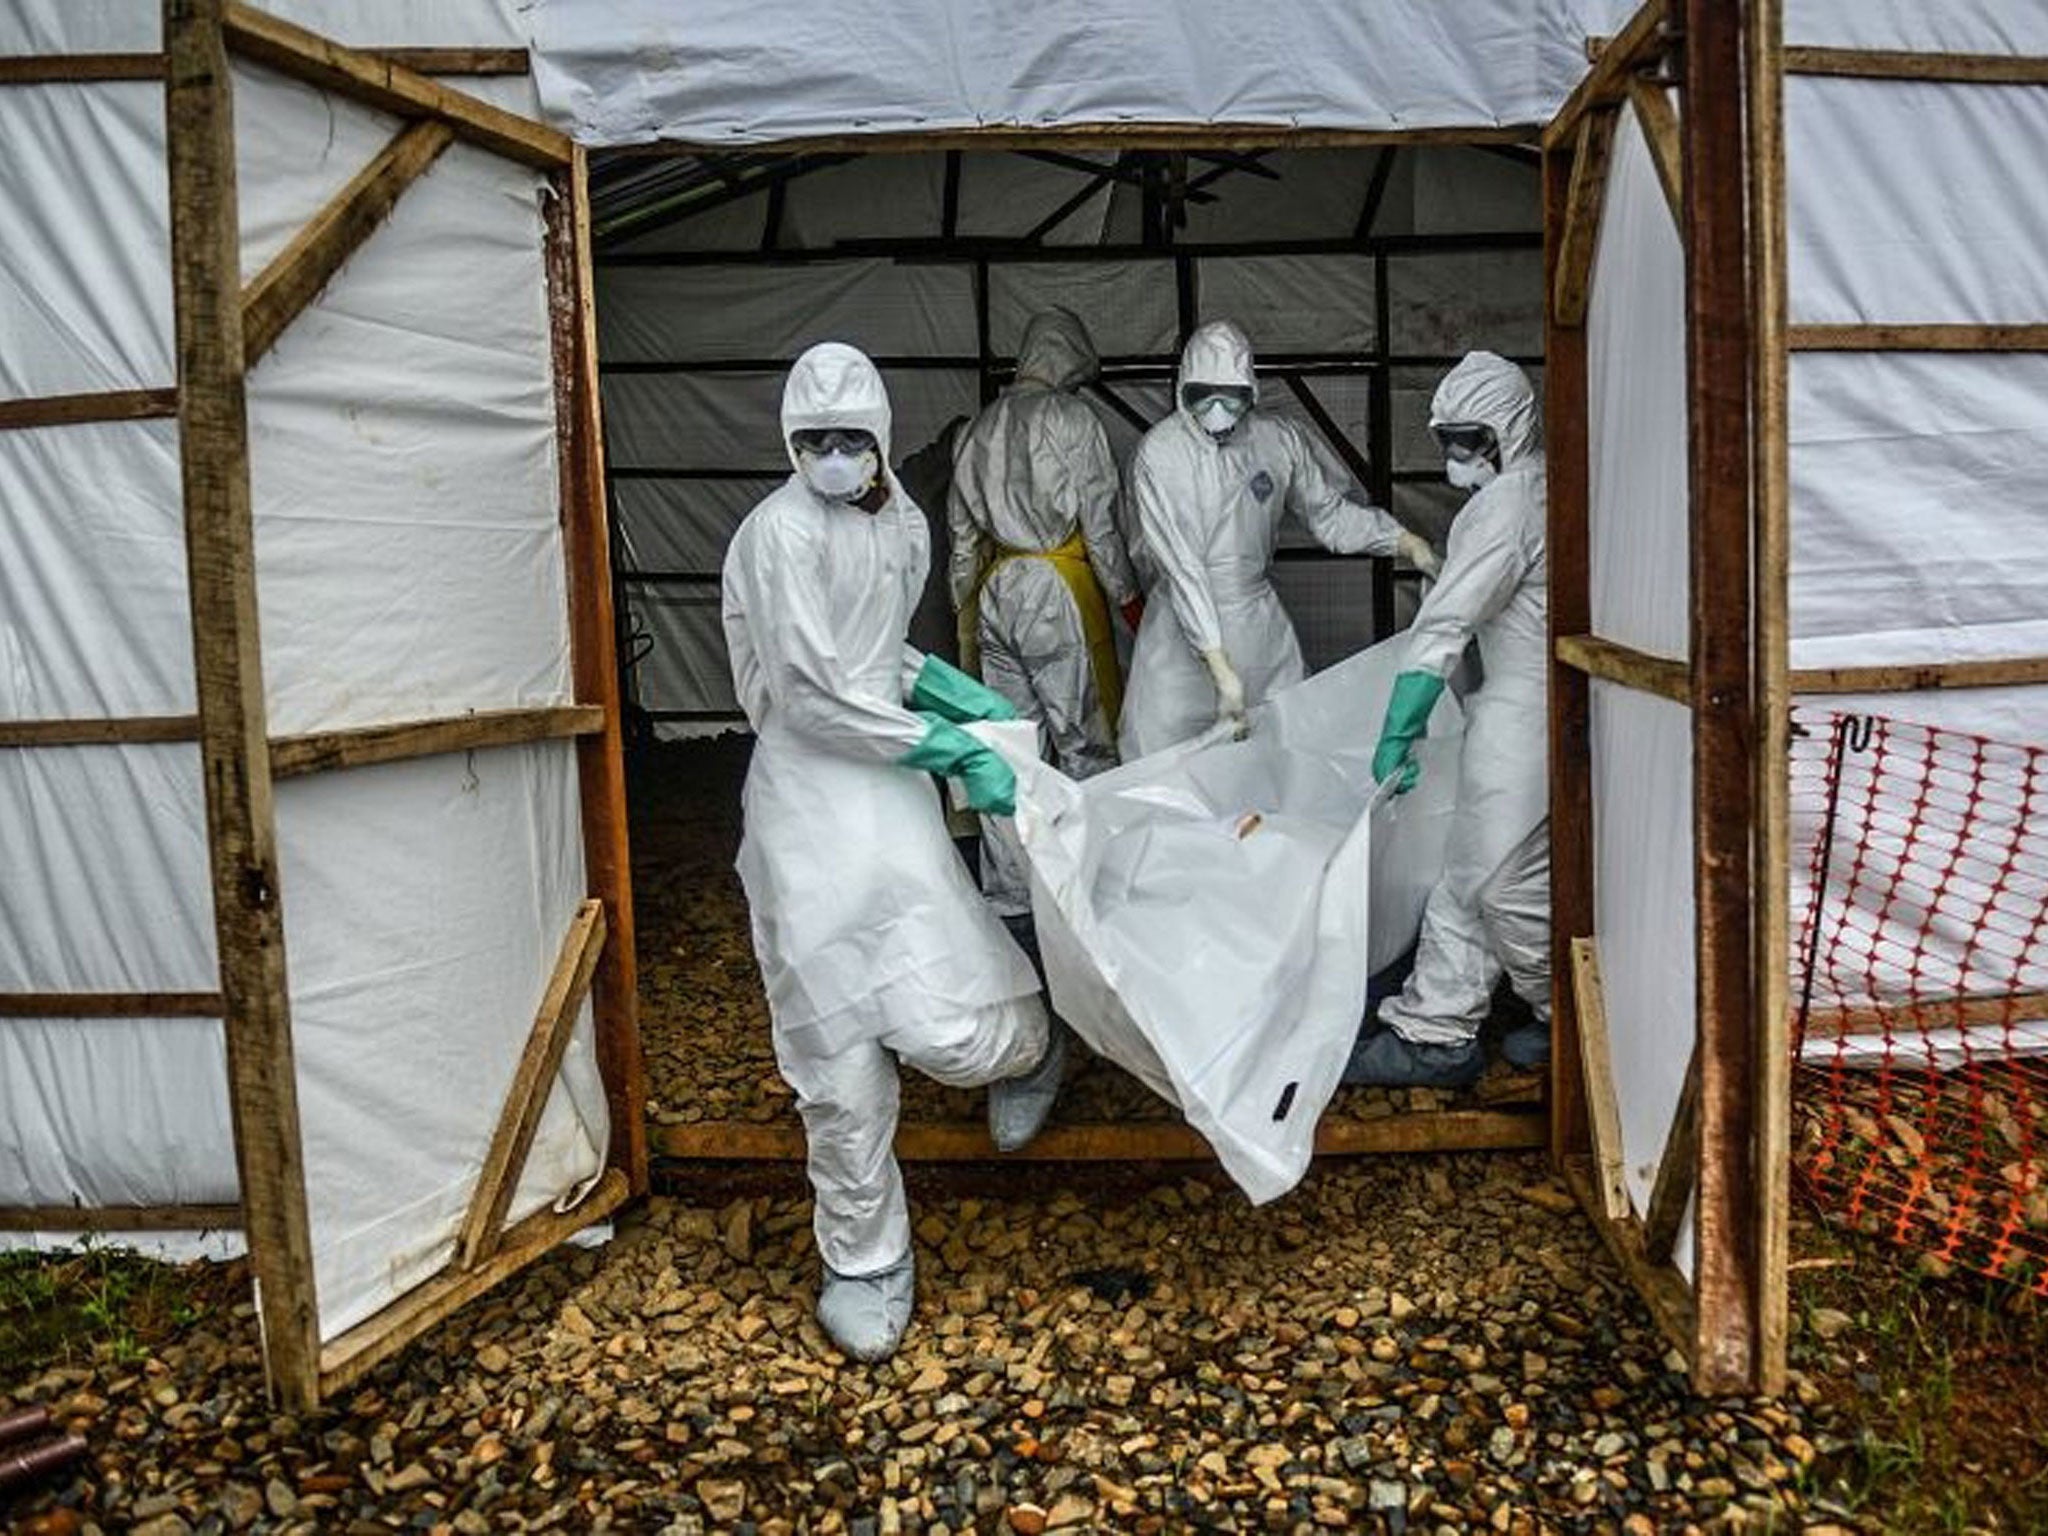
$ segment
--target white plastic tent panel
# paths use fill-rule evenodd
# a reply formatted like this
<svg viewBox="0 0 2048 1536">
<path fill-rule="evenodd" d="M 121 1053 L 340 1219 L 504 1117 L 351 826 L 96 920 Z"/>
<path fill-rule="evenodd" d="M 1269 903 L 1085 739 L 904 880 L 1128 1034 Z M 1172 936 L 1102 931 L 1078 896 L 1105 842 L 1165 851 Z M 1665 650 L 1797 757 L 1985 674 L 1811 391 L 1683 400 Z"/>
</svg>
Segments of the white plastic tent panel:
<svg viewBox="0 0 2048 1536">
<path fill-rule="evenodd" d="M 1593 633 L 1654 654 L 1683 659 L 1689 652 L 1688 503 L 1684 257 L 1675 223 L 1633 110 L 1622 112 L 1612 150 L 1587 323 L 1589 403 L 1589 531 Z M 1680 705 L 1602 681 L 1591 689 L 1595 921 L 1627 1181 L 1638 1211 L 1647 1209 L 1696 1031 L 1690 712 Z M 1681 1230 L 1675 1262 L 1690 1275 L 1693 1258 L 1689 1234 Z"/>
<path fill-rule="evenodd" d="M 263 648 L 271 727 L 277 734 L 571 701 L 541 178 L 459 144 L 450 149 L 250 377 L 248 393 Z M 281 882 L 320 1331 L 328 1339 L 393 1301 L 445 1263 L 556 953 L 585 889 L 574 744 L 543 743 L 287 781 L 277 789 Z M 174 423 L 140 422 L 0 433 L 0 716 L 32 719 L 188 714 L 195 708 Z M 212 991 L 217 984 L 198 752 L 186 746 L 27 749 L 0 756 L 0 990 Z M 161 86 L 116 84 L 0 91 L 1 187 L 21 216 L 0 247 L 0 392 L 13 397 L 172 383 Z M 203 1019 L 0 1020 L 0 1205 L 220 1204 L 238 1198 L 220 1024 Z M 245 270 L 253 270 L 396 132 L 399 123 L 254 68 L 235 68 Z M 587 1009 L 546 1107 L 511 1218 L 572 1199 L 600 1173 L 609 1130 Z M 102 40 L 85 6 L 0 21 L 0 42 L 32 49 L 154 45 L 149 35 Z M 382 42 L 421 40 L 387 8 Z"/>
</svg>

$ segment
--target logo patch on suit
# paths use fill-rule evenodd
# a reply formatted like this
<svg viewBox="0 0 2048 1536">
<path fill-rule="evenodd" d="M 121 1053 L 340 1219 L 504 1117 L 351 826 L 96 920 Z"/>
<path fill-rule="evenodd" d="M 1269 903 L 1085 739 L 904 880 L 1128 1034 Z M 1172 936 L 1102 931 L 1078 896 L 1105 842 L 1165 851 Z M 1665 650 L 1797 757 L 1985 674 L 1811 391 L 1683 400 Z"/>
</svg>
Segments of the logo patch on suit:
<svg viewBox="0 0 2048 1536">
<path fill-rule="evenodd" d="M 1262 502 L 1270 498 L 1275 488 L 1275 483 L 1271 475 L 1261 468 L 1254 476 L 1249 483 L 1250 488 L 1256 498 Z"/>
</svg>

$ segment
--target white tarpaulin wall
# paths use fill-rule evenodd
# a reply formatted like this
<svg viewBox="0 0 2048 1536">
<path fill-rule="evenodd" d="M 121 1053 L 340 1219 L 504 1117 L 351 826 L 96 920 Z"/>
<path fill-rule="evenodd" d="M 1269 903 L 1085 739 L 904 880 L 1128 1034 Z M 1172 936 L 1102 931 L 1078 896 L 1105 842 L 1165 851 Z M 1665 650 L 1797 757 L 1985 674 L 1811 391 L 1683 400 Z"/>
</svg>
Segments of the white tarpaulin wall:
<svg viewBox="0 0 2048 1536">
<path fill-rule="evenodd" d="M 621 597 L 646 653 L 631 674 L 634 701 L 662 716 L 737 716 L 719 621 L 717 576 L 727 540 L 749 508 L 788 473 L 777 414 L 784 368 L 730 371 L 734 363 L 793 358 L 816 340 L 844 339 L 882 358 L 920 359 L 920 366 L 886 368 L 898 465 L 981 406 L 973 262 L 815 257 L 838 241 L 938 237 L 945 156 L 888 153 L 805 174 L 784 184 L 777 246 L 812 256 L 802 263 L 739 264 L 758 253 L 765 227 L 766 191 L 635 237 L 629 219 L 597 268 L 608 456 L 621 541 Z M 1440 538 L 1456 504 L 1426 425 L 1429 399 L 1448 361 L 1476 346 L 1534 360 L 1543 348 L 1538 168 L 1474 148 L 1419 146 L 1400 150 L 1373 224 L 1376 236 L 1528 236 L 1522 248 L 1394 252 L 1386 256 L 1388 356 L 1434 360 L 1390 369 L 1392 510 L 1417 530 Z M 1379 346 L 1374 254 L 1198 255 L 1191 262 L 1197 319 L 1235 318 L 1264 355 L 1341 357 L 1369 364 Z M 1179 326 L 1174 254 L 1151 257 L 989 262 L 988 343 L 997 371 L 1010 369 L 1029 317 L 1051 303 L 1075 310 L 1105 357 L 1173 359 Z M 1310 149 L 1266 156 L 1273 179 L 1240 174 L 1214 181 L 1176 238 L 1190 244 L 1346 239 L 1355 232 L 1379 151 Z M 1370 563 L 1316 557 L 1280 562 L 1274 578 L 1314 669 L 1356 652 L 1374 635 Z M 1087 183 L 1077 172 L 1004 152 L 966 154 L 959 182 L 958 234 L 1015 241 Z M 1139 205 L 1134 190 L 1118 186 L 1048 234 L 1070 259 L 1077 245 L 1137 246 Z M 1315 397 L 1362 453 L 1369 448 L 1372 376 L 1323 372 L 1307 380 Z M 1116 379 L 1111 387 L 1149 423 L 1170 408 L 1164 378 Z M 1265 379 L 1261 406 L 1295 418 L 1321 444 L 1320 431 L 1280 378 Z M 1138 428 L 1096 400 L 1121 464 L 1136 446 Z M 628 265 L 667 254 L 730 249 L 736 262 Z M 1290 519 L 1282 546 L 1321 553 Z M 1331 473 L 1346 482 L 1350 473 L 1328 452 Z M 668 720 L 665 734 L 701 728 Z"/>
<path fill-rule="evenodd" d="M 2048 359 L 2035 354 L 1803 353 L 1790 359 L 1791 666 L 1861 666 L 2048 655 L 2048 562 L 2030 557 L 2048 520 Z M 1789 302 L 1791 324 L 2042 323 L 2048 311 L 2048 90 L 1791 76 L 1785 83 Z M 1592 601 L 1595 633 L 1658 656 L 1687 657 L 1688 580 L 1683 251 L 1633 112 L 1624 111 L 1613 148 L 1589 314 Z M 1597 924 L 1631 1192 L 1645 1205 L 1694 1033 L 1690 717 L 1679 705 L 1597 680 L 1592 688 Z M 1788 5 L 1787 44 L 1955 52 L 2048 54 L 2048 12 L 2036 6 L 1795 3 Z M 2048 744 L 2048 688 L 1999 688 L 1814 699 L 1842 711 L 1883 714 L 2023 744 Z M 1843 824 L 1837 838 L 1850 851 L 1869 829 Z M 1690 1243 L 1681 1239 L 1677 1260 L 1690 1272 Z"/>
<path fill-rule="evenodd" d="M 1597 0 L 1391 0 L 1369 5 L 1293 0 L 1246 6 L 1219 0 L 1047 0 L 1025 7 L 998 0 L 869 0 L 829 6 L 794 0 L 534 0 L 531 11 L 541 90 L 550 111 L 590 142 L 619 144 L 678 138 L 716 147 L 851 132 L 910 132 L 1004 124 L 1241 122 L 1314 128 L 1407 130 L 1542 123 L 1584 69 L 1582 12 L 1599 10 Z"/>
<path fill-rule="evenodd" d="M 1625 109 L 1615 132 L 1587 317 L 1590 571 L 1593 633 L 1646 652 L 1681 659 L 1689 655 L 1687 431 L 1684 260 L 1681 240 L 1634 112 Z M 1597 679 L 1591 685 L 1595 920 L 1622 1128 L 1625 1173 L 1638 1209 L 1645 1209 L 1686 1072 L 1695 1012 L 1691 714 L 1680 704 Z M 1683 1230 L 1674 1257 L 1691 1274 L 1692 1244 Z"/>
<path fill-rule="evenodd" d="M 263 655 L 272 732 L 281 734 L 572 701 L 540 177 L 459 144 L 404 196 L 390 219 L 250 375 L 248 391 Z M 574 743 L 549 742 L 285 781 L 277 786 L 282 895 L 321 1337 L 332 1338 L 444 1266 L 564 932 L 585 891 Z M 195 708 L 175 422 L 0 431 L 0 719 L 189 715 Z M 0 89 L 0 399 L 174 384 L 162 86 L 137 83 Z M 213 991 L 217 987 L 203 800 L 195 745 L 0 751 L 0 991 Z M 238 1197 L 220 1024 L 192 1019 L 0 1019 L 0 1205 L 231 1204 Z M 235 68 L 244 281 L 397 131 L 397 122 L 259 70 Z M 609 1127 L 586 1010 L 546 1108 L 510 1218 L 571 1197 L 601 1170 Z M 0 22 L 0 52 L 155 45 L 155 34 L 103 36 L 86 6 L 70 33 L 46 17 Z"/>
<path fill-rule="evenodd" d="M 1308 1169 L 1317 1123 L 1337 1085 L 1362 1019 L 1369 977 L 1413 946 L 1429 892 L 1440 874 L 1456 793 L 1456 760 L 1462 722 L 1447 694 L 1419 751 L 1421 783 L 1406 797 L 1374 794 L 1371 732 L 1360 725 L 1381 718 L 1403 650 L 1394 639 L 1275 696 L 1253 712 L 1250 739 L 1203 738 L 1078 784 L 1037 760 L 1035 735 L 1014 726 L 974 727 L 999 744 L 1020 773 L 1018 827 L 1032 870 L 1034 915 L 1054 1006 L 1091 1048 L 1119 1064 L 1181 1110 L 1253 1201 L 1284 1195 Z"/>
</svg>

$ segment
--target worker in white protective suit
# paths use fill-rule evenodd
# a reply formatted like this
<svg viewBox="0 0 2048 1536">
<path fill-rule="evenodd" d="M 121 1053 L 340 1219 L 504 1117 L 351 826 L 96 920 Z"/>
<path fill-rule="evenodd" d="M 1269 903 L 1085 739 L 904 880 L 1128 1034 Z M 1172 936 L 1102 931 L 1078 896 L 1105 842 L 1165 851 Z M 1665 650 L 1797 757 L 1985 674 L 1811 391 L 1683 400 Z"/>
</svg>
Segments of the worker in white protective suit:
<svg viewBox="0 0 2048 1536">
<path fill-rule="evenodd" d="M 1012 714 L 1006 701 L 959 671 L 906 645 L 907 624 L 926 577 L 930 538 L 924 517 L 888 470 L 890 411 L 879 373 L 855 348 L 826 342 L 800 357 L 785 387 L 781 425 L 796 475 L 755 507 L 736 532 L 725 560 L 723 616 L 737 695 L 758 737 L 743 794 L 745 829 L 738 860 L 770 1008 L 778 1065 L 795 1093 L 806 1131 L 816 1237 L 825 1270 L 817 1314 L 830 1337 L 852 1357 L 877 1360 L 895 1350 L 913 1309 L 914 1277 L 907 1200 L 892 1150 L 899 1103 L 898 1058 L 951 1086 L 991 1085 L 992 1110 L 1014 1083 L 1028 1090 L 1048 1055 L 1048 1021 L 1031 965 L 983 902 L 950 841 L 929 772 L 960 780 L 974 810 L 1005 815 L 1014 809 L 1015 777 L 1001 758 L 960 726 Z"/>
<path fill-rule="evenodd" d="M 950 498 L 951 596 L 960 617 L 963 664 L 1040 727 L 1041 746 L 1066 776 L 1082 780 L 1115 766 L 1122 682 L 1111 615 L 1116 609 L 1135 630 L 1142 611 L 1140 591 L 1114 518 L 1121 480 L 1107 434 L 1097 414 L 1075 393 L 1099 369 L 1095 349 L 1078 317 L 1054 307 L 1031 318 L 1022 339 L 1016 382 L 978 416 L 957 442 Z M 1030 910 L 1029 876 L 1011 823 L 993 818 L 984 823 L 981 884 L 991 904 L 1006 920 L 1027 918 Z"/>
<path fill-rule="evenodd" d="M 1312 451 L 1307 432 L 1290 420 L 1260 412 L 1251 345 L 1237 325 L 1221 320 L 1197 328 L 1183 352 L 1174 413 L 1147 432 L 1133 459 L 1130 479 L 1139 535 L 1158 576 L 1136 640 L 1120 735 L 1121 754 L 1127 762 L 1196 736 L 1221 719 L 1242 725 L 1247 710 L 1305 675 L 1298 639 L 1269 578 L 1283 513 L 1292 512 L 1318 541 L 1335 552 L 1404 557 L 1426 570 L 1434 567 L 1433 551 L 1386 512 L 1348 498 Z"/>
<path fill-rule="evenodd" d="M 1411 627 L 1373 760 L 1374 777 L 1404 794 L 1420 773 L 1411 753 L 1468 642 L 1477 641 L 1485 680 L 1466 700 L 1456 816 L 1447 846 L 1445 869 L 1426 906 L 1414 967 L 1402 993 L 1382 1004 L 1377 1028 L 1368 1020 L 1345 1074 L 1347 1083 L 1460 1088 L 1475 1082 L 1485 1067 L 1478 1035 L 1502 970 L 1537 1021 L 1506 1036 L 1502 1052 L 1514 1065 L 1532 1067 L 1547 1059 L 1550 1007 L 1549 854 L 1547 808 L 1547 570 L 1545 550 L 1546 475 L 1534 392 L 1523 370 L 1493 353 L 1473 352 L 1446 376 L 1432 400 L 1431 427 L 1445 453 L 1447 478 L 1471 497 L 1452 522 L 1443 568 Z"/>
</svg>

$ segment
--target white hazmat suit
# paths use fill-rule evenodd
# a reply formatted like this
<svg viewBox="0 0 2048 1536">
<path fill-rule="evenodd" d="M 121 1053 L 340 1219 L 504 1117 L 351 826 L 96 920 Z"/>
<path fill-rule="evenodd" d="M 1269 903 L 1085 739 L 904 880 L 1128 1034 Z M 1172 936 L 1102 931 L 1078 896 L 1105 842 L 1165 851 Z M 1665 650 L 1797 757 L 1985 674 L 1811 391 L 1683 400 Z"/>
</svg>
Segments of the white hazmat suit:
<svg viewBox="0 0 2048 1536">
<path fill-rule="evenodd" d="M 1023 336 L 1016 383 L 978 416 L 957 442 L 950 496 L 951 595 L 978 653 L 980 678 L 1041 727 L 1041 741 L 1065 775 L 1082 780 L 1116 765 L 1116 719 L 1122 691 L 1110 614 L 1138 597 L 1137 583 L 1114 520 L 1120 478 L 1108 437 L 1096 413 L 1073 392 L 1098 371 L 1096 353 L 1079 319 L 1057 307 L 1033 317 Z M 1030 910 L 1028 877 L 1012 829 L 996 818 L 984 822 L 983 889 L 1000 914 L 1019 917 Z"/>
<path fill-rule="evenodd" d="M 1383 1003 L 1379 1017 L 1411 1045 L 1461 1045 L 1477 1035 L 1503 967 L 1515 991 L 1545 1022 L 1550 1016 L 1549 854 L 1547 816 L 1547 567 L 1545 551 L 1546 473 L 1533 388 L 1521 368 L 1491 353 L 1474 352 L 1446 376 L 1432 401 L 1431 426 L 1482 425 L 1492 429 L 1499 448 L 1499 473 L 1472 496 L 1452 522 L 1443 567 L 1410 629 L 1402 671 L 1446 678 L 1475 638 L 1485 672 L 1482 687 L 1464 699 L 1466 723 L 1459 764 L 1457 812 L 1441 880 L 1427 903 L 1414 970 L 1402 994 Z"/>
<path fill-rule="evenodd" d="M 1198 735 L 1219 718 L 1219 685 L 1206 658 L 1220 652 L 1240 683 L 1245 709 L 1306 675 L 1297 635 L 1269 579 L 1283 514 L 1292 512 L 1321 544 L 1338 553 L 1426 555 L 1426 546 L 1382 510 L 1351 500 L 1325 470 L 1299 424 L 1258 411 L 1252 346 L 1236 324 L 1220 320 L 1198 327 L 1184 348 L 1173 413 L 1146 433 L 1133 460 L 1130 479 L 1139 537 L 1157 578 L 1137 636 L 1120 733 L 1121 754 L 1127 762 Z M 1197 422 L 1185 401 L 1191 383 L 1250 390 L 1254 406 L 1221 441 Z"/>
<path fill-rule="evenodd" d="M 903 703 L 925 660 L 904 638 L 927 573 L 929 534 L 922 512 L 889 474 L 887 501 L 875 512 L 819 495 L 797 475 L 754 507 L 733 537 L 723 568 L 723 619 L 738 697 L 758 737 L 744 789 L 744 837 L 738 860 L 770 1007 L 778 1066 L 796 1094 L 806 1131 L 818 1250 L 835 1277 L 902 1273 L 905 1316 L 911 1235 L 904 1189 L 892 1149 L 898 1109 L 897 1057 L 951 1086 L 972 1087 L 1025 1073 L 1046 1054 L 1048 1022 L 1031 965 L 980 898 L 949 839 L 931 778 L 899 762 L 927 736 L 927 722 Z M 872 434 L 887 465 L 891 414 L 879 373 L 858 350 L 831 342 L 810 349 L 793 367 L 783 397 L 782 432 L 847 427 Z"/>
</svg>

